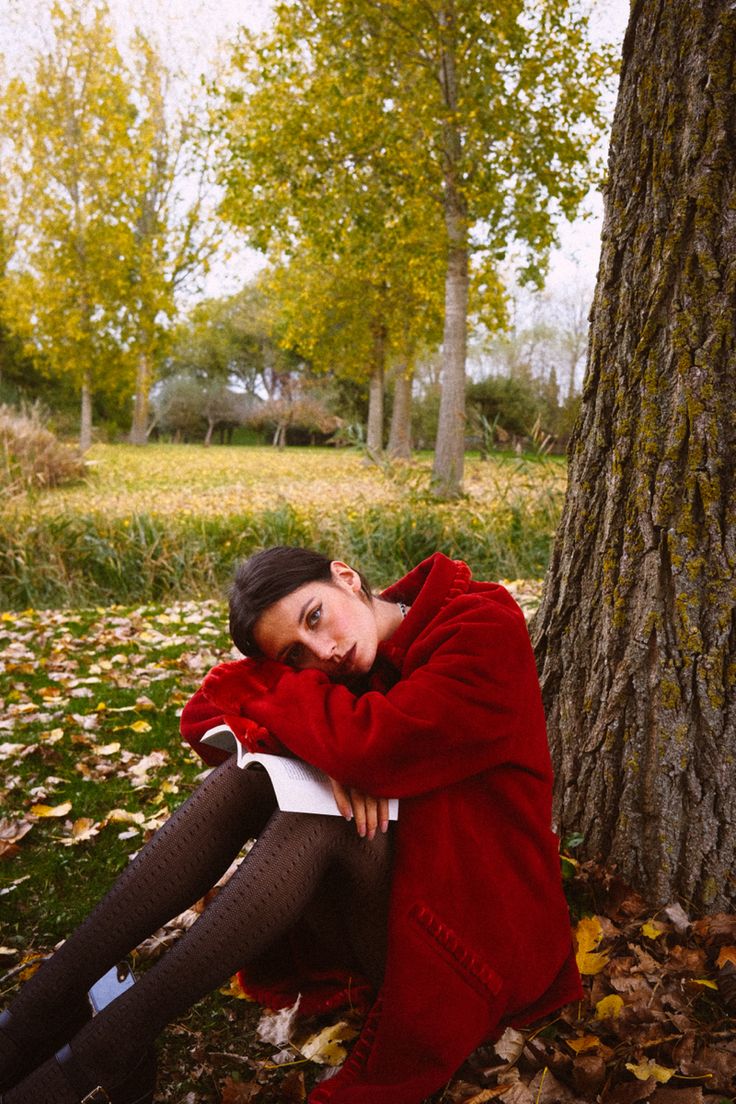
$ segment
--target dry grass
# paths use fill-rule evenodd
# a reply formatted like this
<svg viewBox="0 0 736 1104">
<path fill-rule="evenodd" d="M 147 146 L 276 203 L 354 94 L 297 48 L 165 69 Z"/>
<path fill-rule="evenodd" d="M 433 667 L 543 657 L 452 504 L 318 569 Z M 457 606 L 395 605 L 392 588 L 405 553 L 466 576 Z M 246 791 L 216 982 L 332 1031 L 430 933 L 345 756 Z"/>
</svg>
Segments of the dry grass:
<svg viewBox="0 0 736 1104">
<path fill-rule="evenodd" d="M 0 517 L 0 609 L 94 605 L 125 601 L 152 601 L 222 594 L 235 563 L 258 548 L 274 544 L 302 544 L 359 565 L 377 587 L 384 585 L 438 549 L 468 562 L 478 577 L 515 580 L 543 576 L 564 493 L 565 462 L 540 456 L 523 458 L 498 456 L 483 462 L 468 457 L 465 497 L 451 503 L 437 502 L 429 492 L 430 459 L 419 457 L 410 464 L 375 466 L 350 449 L 288 449 L 282 452 L 265 447 L 217 447 L 159 445 L 138 449 L 128 446 L 97 446 L 92 452 L 91 471 L 82 485 L 35 492 L 31 500 L 18 495 Z"/>
<path fill-rule="evenodd" d="M 64 483 L 80 479 L 86 472 L 84 460 L 68 446 L 59 441 L 56 437 L 44 424 L 37 405 L 20 411 L 3 404 L 0 408 L 0 496 L 11 497 L 27 492 L 56 487 Z"/>
<path fill-rule="evenodd" d="M 360 453 L 349 449 L 244 447 L 154 444 L 137 449 L 127 445 L 95 445 L 87 455 L 91 469 L 85 483 L 36 497 L 33 511 L 47 514 L 105 512 L 106 516 L 125 517 L 144 513 L 180 518 L 189 516 L 212 517 L 292 507 L 296 510 L 324 516 L 340 511 L 356 512 L 373 507 L 401 507 L 428 491 L 431 459 L 416 459 L 410 464 L 396 464 L 385 470 L 365 461 Z M 528 510 L 541 507 L 564 492 L 567 468 L 559 458 L 536 461 L 498 455 L 484 462 L 469 456 L 466 460 L 465 497 L 460 510 L 497 508 L 522 498 Z"/>
</svg>

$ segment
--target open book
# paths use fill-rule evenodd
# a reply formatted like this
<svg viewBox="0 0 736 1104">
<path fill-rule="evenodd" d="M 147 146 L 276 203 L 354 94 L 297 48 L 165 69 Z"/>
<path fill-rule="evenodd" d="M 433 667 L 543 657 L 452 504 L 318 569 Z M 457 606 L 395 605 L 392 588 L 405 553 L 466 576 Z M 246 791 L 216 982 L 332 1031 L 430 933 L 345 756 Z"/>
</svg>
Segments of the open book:
<svg viewBox="0 0 736 1104">
<path fill-rule="evenodd" d="M 264 753 L 251 753 L 237 738 L 228 725 L 222 724 L 209 729 L 202 738 L 202 742 L 229 752 L 236 751 L 238 766 L 247 768 L 259 763 L 268 773 L 281 811 L 340 815 L 327 774 L 301 760 Z M 398 819 L 398 799 L 389 799 L 389 820 Z"/>
</svg>

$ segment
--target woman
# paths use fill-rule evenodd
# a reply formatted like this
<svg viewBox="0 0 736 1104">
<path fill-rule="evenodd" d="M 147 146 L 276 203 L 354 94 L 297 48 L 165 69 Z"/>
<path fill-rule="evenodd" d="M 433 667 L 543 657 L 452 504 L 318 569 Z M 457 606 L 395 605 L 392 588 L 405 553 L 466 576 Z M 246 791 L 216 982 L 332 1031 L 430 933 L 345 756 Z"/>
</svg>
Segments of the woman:
<svg viewBox="0 0 736 1104">
<path fill-rule="evenodd" d="M 273 949 L 297 933 L 289 968 L 299 961 L 300 918 L 314 906 L 330 906 L 337 887 L 349 919 L 348 975 L 358 966 L 378 990 L 360 1038 L 339 1074 L 311 1092 L 311 1104 L 416 1104 L 444 1083 L 470 1051 L 508 1024 L 521 1025 L 580 996 L 550 814 L 551 776 L 536 669 L 522 613 L 508 593 L 496 584 L 474 583 L 466 565 L 436 554 L 376 598 L 352 568 L 307 551 L 277 548 L 255 555 L 240 568 L 231 595 L 231 633 L 247 659 L 215 667 L 182 714 L 182 734 L 213 764 L 223 755 L 199 743 L 207 728 L 226 722 L 252 750 L 288 751 L 324 769 L 334 780 L 338 804 L 358 829 L 336 817 L 275 813 L 269 785 L 258 772 L 237 770 L 231 758 L 221 763 L 142 851 L 93 914 L 20 992 L 0 1029 L 0 1075 L 10 1082 L 44 1057 L 43 1035 L 72 1042 L 6 1093 L 4 1104 L 150 1101 L 151 1058 L 138 1059 L 166 1023 L 243 965 L 248 985 L 276 1006 L 294 1001 L 287 980 L 275 977 Z M 200 896 L 253 834 L 258 841 L 229 883 L 185 936 L 134 986 L 74 1035 L 62 1012 L 98 976 L 159 924 Z M 297 982 L 314 1009 L 338 1000 L 318 970 L 312 994 Z M 385 799 L 400 798 L 399 823 L 387 832 Z"/>
</svg>

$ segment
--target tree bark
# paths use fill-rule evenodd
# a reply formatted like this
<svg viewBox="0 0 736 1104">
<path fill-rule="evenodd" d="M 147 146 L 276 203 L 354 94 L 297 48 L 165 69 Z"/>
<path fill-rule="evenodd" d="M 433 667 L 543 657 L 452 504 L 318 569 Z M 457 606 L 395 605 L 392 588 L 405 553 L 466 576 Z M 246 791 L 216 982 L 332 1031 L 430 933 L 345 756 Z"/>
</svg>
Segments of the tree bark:
<svg viewBox="0 0 736 1104">
<path fill-rule="evenodd" d="M 458 108 L 458 92 L 454 45 L 455 31 L 455 4 L 451 1 L 441 6 L 439 21 L 443 36 L 439 77 L 449 117 L 443 127 L 443 158 L 445 182 L 444 205 L 448 255 L 445 288 L 445 313 L 443 343 L 442 387 L 432 480 L 433 493 L 441 498 L 453 498 L 462 494 L 465 432 L 465 401 L 468 292 L 468 243 L 467 206 L 460 187 L 460 167 L 462 144 L 456 113 Z"/>
<path fill-rule="evenodd" d="M 378 457 L 383 450 L 384 412 L 384 379 L 386 335 L 383 327 L 378 326 L 374 333 L 374 342 L 372 370 L 369 382 L 369 401 L 366 440 L 368 453 Z"/>
<path fill-rule="evenodd" d="M 85 453 L 91 446 L 92 442 L 92 397 L 89 379 L 89 375 L 85 374 L 81 387 L 80 432 L 79 448 L 81 453 Z"/>
<path fill-rule="evenodd" d="M 561 833 L 583 832 L 585 854 L 600 855 L 656 904 L 682 895 L 692 908 L 731 909 L 736 905 L 736 494 L 736 390 L 734 386 L 736 294 L 736 148 L 733 113 L 733 60 L 736 55 L 736 12 L 729 0 L 635 0 L 625 42 L 620 90 L 612 134 L 605 221 L 581 414 L 570 445 L 569 488 L 540 609 L 532 626 L 556 771 L 556 804 Z"/>
<path fill-rule="evenodd" d="M 409 369 L 400 367 L 395 373 L 393 405 L 388 447 L 389 454 L 396 459 L 411 459 L 411 415 L 413 372 Z"/>
<path fill-rule="evenodd" d="M 148 439 L 149 429 L 148 425 L 149 407 L 149 399 L 152 377 L 152 367 L 150 353 L 146 349 L 139 354 L 137 367 L 135 396 L 133 418 L 129 438 L 129 442 L 134 445 L 145 445 Z"/>
</svg>

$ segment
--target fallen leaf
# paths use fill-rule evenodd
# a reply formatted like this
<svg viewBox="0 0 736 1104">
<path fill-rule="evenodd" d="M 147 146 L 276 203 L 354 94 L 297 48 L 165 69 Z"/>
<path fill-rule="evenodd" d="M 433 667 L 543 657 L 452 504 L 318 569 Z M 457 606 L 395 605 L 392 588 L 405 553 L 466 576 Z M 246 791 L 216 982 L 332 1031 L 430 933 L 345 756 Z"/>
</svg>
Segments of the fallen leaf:
<svg viewBox="0 0 736 1104">
<path fill-rule="evenodd" d="M 302 1042 L 291 1041 L 291 1045 L 295 1047 L 304 1057 L 316 1063 L 331 1066 L 341 1065 L 346 1056 L 347 1052 L 341 1044 L 349 1041 L 356 1037 L 358 1031 L 344 1020 L 335 1024 L 327 1026 L 320 1031 L 311 1035 Z"/>
<path fill-rule="evenodd" d="M 716 962 L 716 967 L 721 968 L 726 962 L 730 962 L 736 966 L 736 946 L 721 946 Z"/>
<path fill-rule="evenodd" d="M 644 936 L 650 939 L 655 940 L 665 933 L 666 929 L 657 926 L 652 922 L 648 921 L 641 925 L 641 931 Z"/>
<path fill-rule="evenodd" d="M 523 1033 L 514 1028 L 508 1027 L 493 1045 L 496 1054 L 505 1061 L 509 1063 L 515 1062 L 521 1054 L 525 1044 L 525 1037 Z"/>
<path fill-rule="evenodd" d="M 224 996 L 236 999 L 248 1001 L 251 999 L 244 991 L 238 980 L 236 975 L 229 979 L 228 983 L 220 988 L 219 991 Z"/>
<path fill-rule="evenodd" d="M 128 727 L 132 730 L 138 733 L 145 733 L 151 731 L 152 727 L 150 723 L 142 719 L 132 722 Z"/>
<path fill-rule="evenodd" d="M 690 920 L 679 902 L 675 902 L 664 909 L 663 914 L 673 926 L 676 932 L 680 935 L 684 934 L 690 926 Z"/>
<path fill-rule="evenodd" d="M 644 1059 L 637 1064 L 631 1063 L 625 1063 L 626 1069 L 633 1073 L 636 1078 L 641 1081 L 646 1081 L 652 1078 L 657 1082 L 663 1084 L 669 1081 L 676 1071 L 675 1069 L 664 1067 L 660 1065 L 652 1059 Z"/>
<path fill-rule="evenodd" d="M 619 1015 L 624 1006 L 624 1001 L 618 994 L 611 994 L 606 997 L 598 1001 L 595 1006 L 597 1019 L 603 1019 L 611 1017 L 615 1017 Z"/>
<path fill-rule="evenodd" d="M 256 1099 L 261 1092 L 262 1086 L 255 1080 L 247 1082 L 236 1081 L 228 1076 L 223 1082 L 221 1088 L 221 1104 L 247 1104 L 251 1101 Z"/>
<path fill-rule="evenodd" d="M 82 817 L 75 820 L 71 827 L 70 834 L 60 837 L 59 842 L 63 845 L 69 846 L 87 841 L 99 834 L 100 826 L 91 818 Z"/>
<path fill-rule="evenodd" d="M 70 811 L 72 807 L 72 803 L 68 801 L 56 806 L 51 806 L 44 804 L 37 804 L 32 806 L 30 810 L 31 814 L 39 818 L 60 817 L 66 816 Z"/>
<path fill-rule="evenodd" d="M 469 1097 L 465 1097 L 462 1101 L 462 1104 L 484 1104 L 501 1096 L 505 1093 L 510 1086 L 506 1083 L 502 1083 L 492 1088 L 485 1089 Z"/>
<path fill-rule="evenodd" d="M 575 930 L 575 935 L 577 946 L 576 960 L 580 974 L 591 975 L 599 973 L 608 963 L 610 956 L 606 953 L 594 953 L 603 936 L 603 930 L 600 920 L 595 916 L 581 919 Z"/>
<path fill-rule="evenodd" d="M 295 1003 L 291 1006 L 276 1012 L 265 1012 L 261 1017 L 256 1029 L 256 1035 L 262 1041 L 280 1047 L 288 1044 L 297 1019 L 301 997 L 298 997 Z"/>
<path fill-rule="evenodd" d="M 602 1055 L 585 1055 L 575 1058 L 573 1065 L 573 1081 L 576 1091 L 586 1099 L 596 1098 L 606 1079 L 606 1061 Z"/>
<path fill-rule="evenodd" d="M 598 1036 L 592 1035 L 586 1035 L 575 1038 L 570 1038 L 566 1039 L 567 1045 L 578 1054 L 595 1049 L 599 1046 L 600 1040 Z"/>
<path fill-rule="evenodd" d="M 116 808 L 110 811 L 103 820 L 103 824 L 112 823 L 123 823 L 141 825 L 145 822 L 145 815 L 141 812 L 129 812 L 125 810 Z"/>
</svg>

